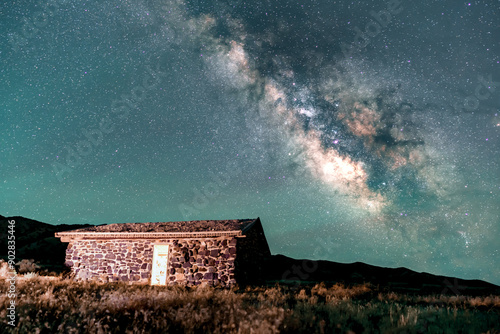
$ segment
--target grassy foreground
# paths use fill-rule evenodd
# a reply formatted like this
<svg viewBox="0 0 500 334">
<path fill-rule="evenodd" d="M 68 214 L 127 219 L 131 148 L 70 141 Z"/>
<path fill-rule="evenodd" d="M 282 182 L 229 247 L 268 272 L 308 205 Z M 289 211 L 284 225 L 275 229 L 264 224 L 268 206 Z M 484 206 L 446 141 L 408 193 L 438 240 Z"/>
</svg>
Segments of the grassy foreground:
<svg viewBox="0 0 500 334">
<path fill-rule="evenodd" d="M 10 300 L 4 292 L 0 297 L 0 311 L 1 331 L 7 333 L 235 333 L 431 333 L 500 333 L 500 296 L 478 297 L 456 296 L 415 296 L 380 292 L 375 288 L 365 285 L 348 288 L 338 285 L 326 287 L 322 284 L 307 288 L 299 287 L 259 287 L 242 290 L 229 290 L 206 287 L 191 288 L 171 287 L 158 287 L 118 284 L 83 284 L 57 278 L 36 277 L 18 280 L 16 284 L 16 327 L 7 326 L 7 307 Z M 8 283 L 2 280 L 0 284 L 2 291 L 7 291 Z"/>
</svg>

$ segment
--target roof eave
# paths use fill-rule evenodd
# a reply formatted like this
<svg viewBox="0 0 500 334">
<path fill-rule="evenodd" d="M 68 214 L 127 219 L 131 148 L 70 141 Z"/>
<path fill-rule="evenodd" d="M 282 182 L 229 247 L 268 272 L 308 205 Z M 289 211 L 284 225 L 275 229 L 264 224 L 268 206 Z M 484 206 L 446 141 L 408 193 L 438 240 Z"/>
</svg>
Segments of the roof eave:
<svg viewBox="0 0 500 334">
<path fill-rule="evenodd" d="M 68 242 L 76 240 L 115 239 L 168 239 L 191 238 L 216 237 L 227 236 L 242 236 L 242 230 L 234 230 L 232 231 L 214 231 L 192 232 L 69 232 L 56 232 L 54 237 L 61 238 L 61 242 Z"/>
</svg>

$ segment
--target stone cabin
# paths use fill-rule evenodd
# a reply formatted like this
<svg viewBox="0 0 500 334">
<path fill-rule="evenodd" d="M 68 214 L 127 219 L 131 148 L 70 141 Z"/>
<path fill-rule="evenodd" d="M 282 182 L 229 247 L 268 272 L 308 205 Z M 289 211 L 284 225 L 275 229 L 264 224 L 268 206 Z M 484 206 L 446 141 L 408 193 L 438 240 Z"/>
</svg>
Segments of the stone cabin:
<svg viewBox="0 0 500 334">
<path fill-rule="evenodd" d="M 69 231 L 54 234 L 64 242 L 69 242 L 66 252 L 66 265 L 70 267 L 75 280 L 84 281 L 114 282 L 119 281 L 156 285 L 171 285 L 180 284 L 189 286 L 203 284 L 214 286 L 230 286 L 235 284 L 244 285 L 263 282 L 264 263 L 270 256 L 270 250 L 259 218 L 236 220 L 210 220 L 175 222 L 141 223 L 130 223 L 103 225 Z"/>
</svg>

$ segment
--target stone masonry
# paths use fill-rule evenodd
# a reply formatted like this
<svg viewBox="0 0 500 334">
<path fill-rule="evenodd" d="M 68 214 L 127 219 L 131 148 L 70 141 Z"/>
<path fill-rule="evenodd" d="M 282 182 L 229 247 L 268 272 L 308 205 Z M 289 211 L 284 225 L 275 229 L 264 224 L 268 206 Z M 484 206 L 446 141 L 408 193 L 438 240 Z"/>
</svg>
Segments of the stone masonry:
<svg viewBox="0 0 500 334">
<path fill-rule="evenodd" d="M 66 253 L 66 265 L 71 267 L 76 280 L 96 280 L 102 282 L 111 282 L 118 281 L 144 283 L 148 283 L 151 277 L 154 244 L 169 244 L 169 261 L 167 281 L 170 284 L 197 285 L 203 283 L 210 285 L 226 286 L 236 283 L 235 278 L 236 238 L 223 238 L 216 238 L 167 240 L 110 240 L 102 241 L 90 240 L 76 241 L 69 244 Z"/>
</svg>

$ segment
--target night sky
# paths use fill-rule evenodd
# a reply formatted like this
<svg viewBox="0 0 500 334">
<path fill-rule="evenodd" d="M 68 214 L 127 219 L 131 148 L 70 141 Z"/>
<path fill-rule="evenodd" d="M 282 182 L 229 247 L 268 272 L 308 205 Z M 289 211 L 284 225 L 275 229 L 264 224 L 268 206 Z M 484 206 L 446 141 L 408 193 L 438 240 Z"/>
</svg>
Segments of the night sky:
<svg viewBox="0 0 500 334">
<path fill-rule="evenodd" d="M 272 252 L 293 257 L 400 267 L 463 278 L 478 278 L 500 285 L 500 1 L 259 1 L 225 0 L 215 3 L 199 1 L 124 0 L 120 1 L 40 0 L 8 2 L 1 10 L 0 117 L 0 215 L 19 215 L 53 224 L 147 222 L 210 219 L 261 218 Z"/>
</svg>

